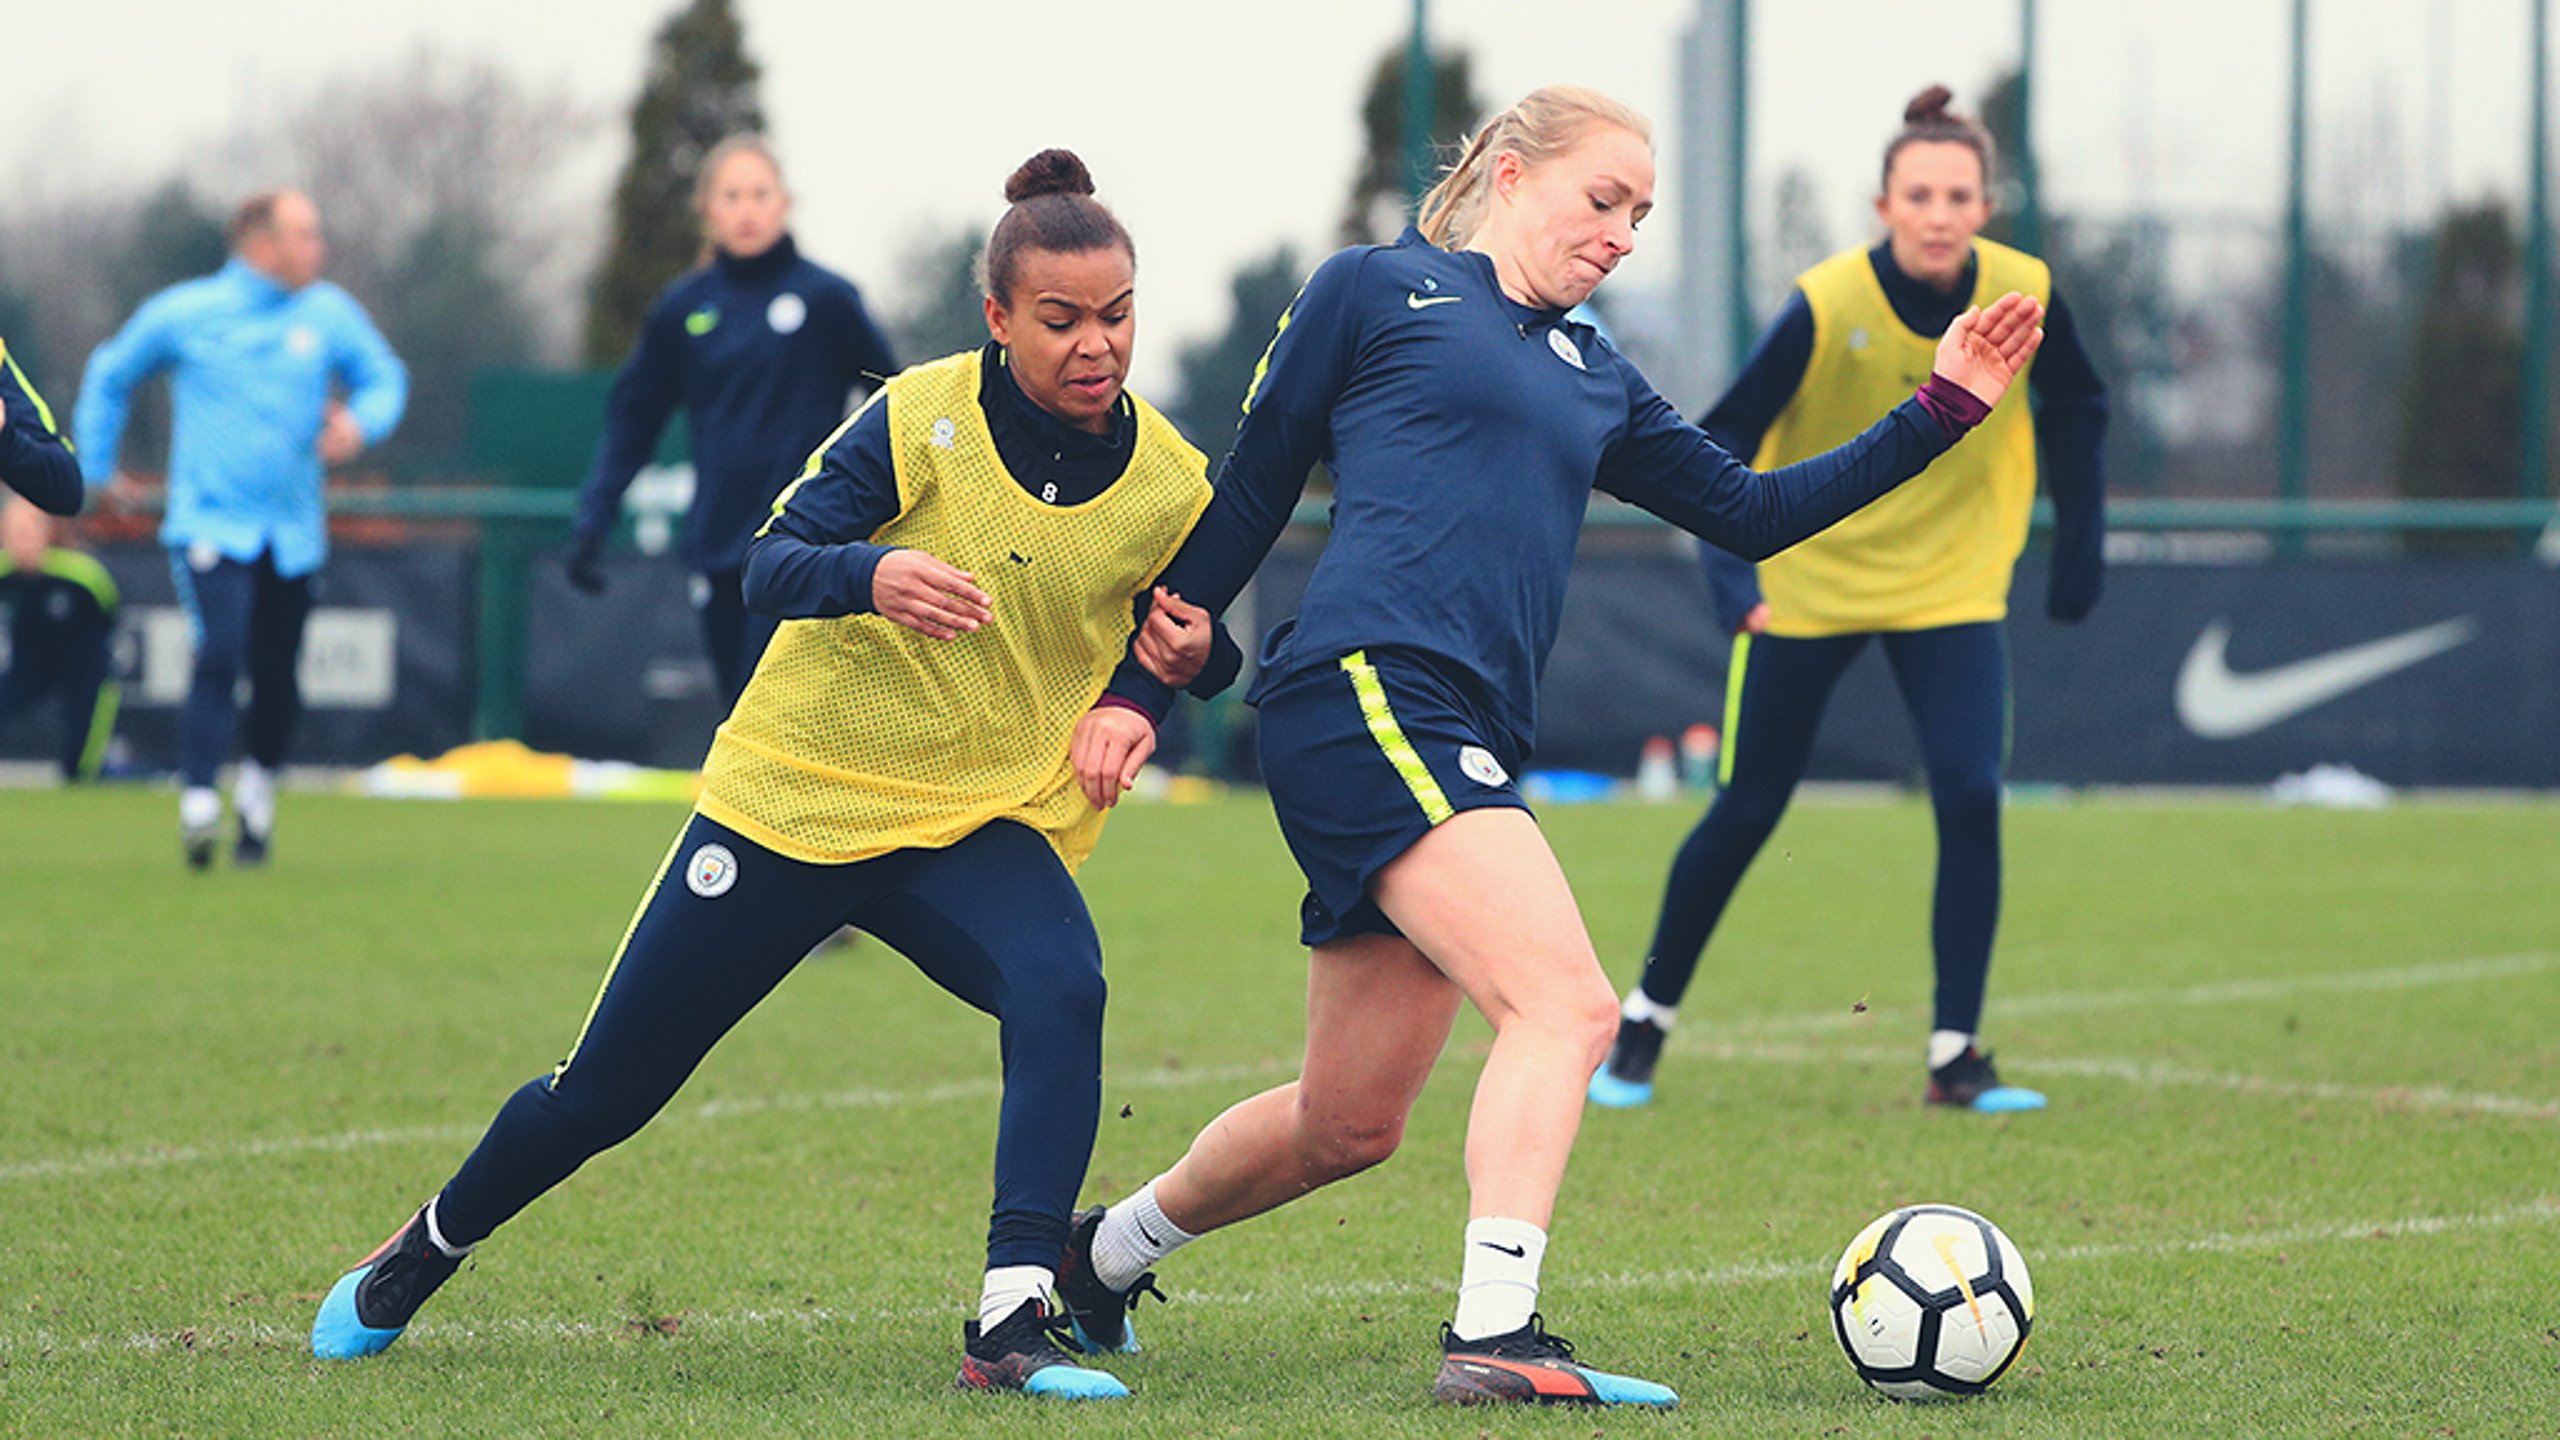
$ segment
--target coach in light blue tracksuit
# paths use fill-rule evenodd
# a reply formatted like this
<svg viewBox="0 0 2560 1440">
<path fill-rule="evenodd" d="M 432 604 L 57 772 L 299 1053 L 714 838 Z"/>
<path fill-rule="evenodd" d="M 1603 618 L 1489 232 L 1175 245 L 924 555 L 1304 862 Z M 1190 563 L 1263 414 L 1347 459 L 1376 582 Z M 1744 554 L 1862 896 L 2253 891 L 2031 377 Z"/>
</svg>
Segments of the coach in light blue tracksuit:
<svg viewBox="0 0 2560 1440">
<path fill-rule="evenodd" d="M 252 685 L 244 758 L 235 775 L 236 862 L 262 863 L 274 821 L 272 775 L 282 764 L 300 705 L 295 666 L 327 545 L 322 493 L 324 464 L 343 463 L 393 430 L 407 403 L 407 372 L 359 304 L 341 288 L 318 279 L 326 256 L 316 205 L 298 192 L 274 190 L 245 201 L 228 227 L 233 256 L 220 272 L 173 286 L 148 300 L 89 360 L 73 424 L 84 475 L 93 488 L 122 478 L 117 461 L 132 390 L 162 371 L 170 375 L 174 420 L 162 540 L 194 629 L 196 656 L 181 729 L 181 831 L 190 865 L 210 865 L 221 808 L 217 772 L 231 756 L 239 723 L 233 694 L 244 670 Z"/>
</svg>

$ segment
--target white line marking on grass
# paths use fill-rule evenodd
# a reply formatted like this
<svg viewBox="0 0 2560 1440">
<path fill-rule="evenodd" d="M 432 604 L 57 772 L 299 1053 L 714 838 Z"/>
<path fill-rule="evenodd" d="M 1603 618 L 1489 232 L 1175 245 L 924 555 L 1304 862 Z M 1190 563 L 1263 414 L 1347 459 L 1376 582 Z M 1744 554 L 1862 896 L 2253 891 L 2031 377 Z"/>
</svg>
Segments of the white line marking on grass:
<svg viewBox="0 0 2560 1440">
<path fill-rule="evenodd" d="M 2181 1086 L 2228 1090 L 2242 1095 L 2364 1104 L 2381 1110 L 2394 1108 L 2497 1115 L 2538 1120 L 2560 1120 L 2560 1100 L 2452 1090 L 2437 1086 L 2378 1086 L 2319 1081 L 2297 1081 L 2252 1074 L 2195 1070 L 2160 1062 L 2098 1057 L 2027 1058 L 2004 1061 L 2004 1068 L 2023 1074 L 2060 1074 L 2154 1087 Z M 1913 1056 L 1903 1050 L 1819 1048 L 1706 1040 L 1687 1044 L 1676 1038 L 1670 1043 L 1674 1053 L 1728 1061 L 1789 1065 L 1812 1064 L 1906 1064 Z"/>
<path fill-rule="evenodd" d="M 2233 982 L 2168 989 L 2050 993 L 2002 999 L 2002 1014 L 2064 1014 L 2147 1007 L 2185 1007 L 2288 998 L 2306 994 L 2388 991 L 2516 976 L 2560 968 L 2560 953 L 2525 953 L 2331 975 Z M 480 1136 L 482 1126 L 441 1125 L 226 1143 L 163 1146 L 0 1164 L 0 1184 L 90 1176 L 190 1164 L 227 1162 L 418 1143 L 465 1144 Z M 1000 1096 L 1001 1080 L 993 1077 L 910 1089 L 867 1088 L 820 1094 L 779 1095 L 672 1105 L 661 1120 L 712 1120 L 777 1111 L 890 1108 Z M 1283 1078 L 1296 1070 L 1295 1060 L 1192 1069 L 1165 1067 L 1106 1077 L 1106 1089 L 1165 1090 L 1197 1083 Z M 2377 1098 L 2395 1097 L 2421 1108 L 2478 1110 L 2546 1118 L 2553 1102 L 2492 1096 L 2459 1097 L 2439 1089 L 2373 1090 Z M 1873 1016 L 1828 1010 L 1819 1014 L 1737 1021 L 1723 1027 L 1726 1035 L 1820 1033 L 1873 1022 Z M 2236 1089 L 2266 1088 L 2280 1082 L 2250 1083 L 2250 1077 L 2175 1080 L 2165 1071 L 2151 1077 L 2157 1083 L 2219 1084 Z M 2298 1092 L 2310 1098 L 2347 1098 L 2365 1093 L 2354 1087 L 2304 1087 Z M 2105 1078 L 2141 1079 L 2117 1070 L 2100 1069 L 2081 1072 Z M 2113 1067 L 2130 1062 L 2079 1062 Z M 2045 1070 L 2072 1062 L 2043 1062 Z"/>
<path fill-rule="evenodd" d="M 481 1138 L 485 1125 L 437 1125 L 215 1144 L 161 1146 L 0 1165 L 0 1183 L 80 1177 L 181 1165 L 261 1159 L 274 1156 L 426 1143 L 466 1144 Z M 907 1089 L 865 1088 L 815 1094 L 789 1094 L 672 1104 L 653 1124 L 719 1120 L 772 1112 L 891 1108 L 1000 1097 L 1001 1078 L 990 1077 Z M 1170 1090 L 1201 1083 L 1233 1083 L 1293 1075 L 1299 1064 L 1293 1059 L 1204 1067 L 1164 1067 L 1105 1076 L 1106 1091 Z"/>
<path fill-rule="evenodd" d="M 2262 1231 L 2225 1231 L 2181 1238 L 2034 1248 L 2036 1267 L 2128 1258 L 2156 1258 L 2184 1254 L 2241 1254 L 2321 1244 L 2424 1238 L 2560 1222 L 2560 1198 L 2545 1197 L 2501 1209 L 2458 1215 L 2315 1223 Z M 299 1348 L 308 1343 L 304 1328 L 252 1323 L 65 1341 L 44 1329 L 17 1336 L 0 1333 L 0 1353 L 217 1351 L 245 1346 Z M 1799 1258 L 1580 1276 L 1573 1287 L 1608 1291 L 1702 1289 L 1819 1279 L 1833 1272 L 1829 1258 Z M 825 1325 L 931 1324 L 950 1317 L 954 1304 L 932 1306 L 760 1308 L 713 1314 L 675 1312 L 679 1332 L 755 1328 L 776 1324 Z M 1183 1306 L 1305 1306 L 1310 1303 L 1395 1298 L 1447 1292 L 1446 1279 L 1292 1283 L 1284 1290 L 1180 1291 Z M 514 1319 L 480 1323 L 423 1321 L 414 1327 L 414 1341 L 448 1349 L 524 1337 L 546 1340 L 609 1340 L 637 1334 L 637 1324 Z"/>
<path fill-rule="evenodd" d="M 2347 994 L 2411 989 L 2532 974 L 2560 968 L 2560 953 L 2541 952 L 2448 961 L 2382 970 L 2225 982 L 2185 987 L 2112 991 L 2076 991 L 2003 996 L 1998 1003 L 2001 1015 L 2078 1014 L 2141 1008 L 2188 1008 L 2284 999 L 2317 994 Z M 1837 1009 L 1814 1014 L 1736 1020 L 1722 1028 L 1732 1034 L 1776 1034 L 1830 1031 L 1874 1022 L 1872 1012 Z"/>
<path fill-rule="evenodd" d="M 432 1141 L 465 1142 L 478 1138 L 481 1128 L 449 1125 L 350 1132 L 335 1135 L 293 1137 L 215 1144 L 146 1147 L 142 1149 L 0 1165 L 0 1182 L 89 1176 L 113 1172 L 316 1152 L 328 1152 Z"/>
<path fill-rule="evenodd" d="M 2528 953 L 2323 976 L 2231 982 L 2169 989 L 2051 993 L 2003 999 L 2000 1010 L 2006 1015 L 2084 1013 L 2131 1008 L 2206 1006 L 2308 995 L 2402 990 L 2536 973 L 2560 967 L 2560 954 Z M 2365 1087 L 2186 1071 L 2167 1066 L 2120 1060 L 2012 1060 L 2013 1068 L 2153 1084 L 2186 1084 L 2297 1098 L 2369 1101 L 2424 1109 L 2506 1114 L 2538 1119 L 2560 1118 L 2560 1102 L 2520 1097 L 2459 1093 L 2436 1087 Z M 163 1146 L 0 1164 L 0 1182 L 77 1178 L 126 1171 L 423 1143 L 469 1143 L 483 1133 L 480 1126 L 441 1125 L 214 1144 Z M 866 1088 L 815 1094 L 788 1094 L 672 1105 L 660 1121 L 715 1120 L 772 1112 L 893 1108 L 999 1097 L 1001 1080 L 990 1077 L 910 1089 Z M 1284 1078 L 1298 1067 L 1293 1059 L 1197 1068 L 1165 1067 L 1106 1077 L 1106 1089 L 1169 1090 L 1194 1084 Z M 1873 1022 L 1873 1015 L 1832 1012 L 1731 1022 L 1722 1028 L 1725 1035 L 1821 1033 Z M 1765 1061 L 1876 1060 L 1877 1055 L 1726 1049 L 1714 1040 L 1705 1052 Z"/>
</svg>

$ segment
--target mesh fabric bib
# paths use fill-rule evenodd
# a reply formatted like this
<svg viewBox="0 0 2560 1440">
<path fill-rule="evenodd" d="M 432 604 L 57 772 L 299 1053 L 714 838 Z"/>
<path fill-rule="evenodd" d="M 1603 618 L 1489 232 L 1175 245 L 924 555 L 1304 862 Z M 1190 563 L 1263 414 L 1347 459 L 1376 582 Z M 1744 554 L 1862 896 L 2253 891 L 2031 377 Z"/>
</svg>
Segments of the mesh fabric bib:
<svg viewBox="0 0 2560 1440">
<path fill-rule="evenodd" d="M 991 599 L 992 619 L 978 630 L 946 641 L 929 638 L 874 614 L 782 623 L 705 761 L 701 812 L 784 855 L 817 863 L 848 863 L 907 847 L 943 848 L 993 820 L 1014 819 L 1045 835 L 1072 871 L 1091 850 L 1104 817 L 1085 800 L 1067 756 L 1072 729 L 1101 693 L 1133 630 L 1133 599 L 1170 559 L 1210 500 L 1204 460 L 1157 411 L 1132 396 L 1138 426 L 1129 468 L 1099 496 L 1078 506 L 1046 505 L 1027 494 L 1001 464 L 979 403 L 980 358 L 975 351 L 905 370 L 874 401 L 886 405 L 901 510 L 870 539 L 931 554 L 970 574 Z"/>
<path fill-rule="evenodd" d="M 1758 566 L 1773 635 L 1807 637 L 1880 630 L 1914 630 L 2005 618 L 2012 567 L 2026 540 L 2036 481 L 2035 445 L 2026 371 L 2021 371 L 1984 423 L 1915 478 L 1829 528 Z M 1897 317 L 1865 251 L 1852 249 L 1814 266 L 1797 280 L 1814 316 L 1814 346 L 1796 393 L 1768 431 L 1753 464 L 1764 469 L 1800 461 L 1853 439 L 1928 380 L 1938 340 L 1916 334 Z M 2012 289 L 2049 302 L 2050 276 L 2043 262 L 2014 249 L 1977 238 L 1978 274 L 1971 305 L 1984 306 Z"/>
</svg>

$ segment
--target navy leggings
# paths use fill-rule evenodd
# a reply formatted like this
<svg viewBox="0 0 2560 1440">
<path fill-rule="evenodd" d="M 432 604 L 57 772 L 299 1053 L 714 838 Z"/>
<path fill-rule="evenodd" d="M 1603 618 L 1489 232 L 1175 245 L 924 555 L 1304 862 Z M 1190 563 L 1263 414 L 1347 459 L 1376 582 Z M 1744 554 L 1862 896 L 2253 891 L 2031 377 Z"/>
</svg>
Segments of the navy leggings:
<svg viewBox="0 0 2560 1440">
<path fill-rule="evenodd" d="M 192 622 L 196 651 L 180 727 L 180 769 L 186 786 L 212 787 L 239 740 L 249 757 L 272 771 L 282 767 L 301 707 L 297 670 L 304 632 L 313 604 L 316 576 L 282 577 L 269 554 L 250 564 L 218 555 L 205 568 L 195 568 L 185 548 L 169 552 L 177 592 Z M 251 685 L 244 736 L 236 690 L 244 672 Z"/>
<path fill-rule="evenodd" d="M 60 727 L 56 753 L 63 780 L 70 782 L 96 780 L 112 732 L 121 694 L 111 679 L 112 618 L 92 610 L 60 622 L 31 607 L 12 617 L 9 669 L 0 673 L 0 724 L 50 698 L 56 704 Z"/>
<path fill-rule="evenodd" d="M 476 1243 L 595 1155 L 635 1133 L 667 1104 L 710 1049 L 808 953 L 842 925 L 853 924 L 899 950 L 939 986 L 1000 1022 L 1003 1081 L 987 1265 L 1057 1265 L 1097 1130 L 1104 989 L 1099 941 L 1079 892 L 1055 852 L 1036 832 L 1010 821 L 992 822 L 945 850 L 908 849 L 849 865 L 808 865 L 779 855 L 697 813 L 685 829 L 646 898 L 573 1049 L 554 1071 L 516 1090 L 440 1197 L 438 1225 L 452 1244 Z"/>
<path fill-rule="evenodd" d="M 1725 742 L 1729 768 L 1721 793 L 1675 856 L 1642 982 L 1644 994 L 1663 1005 L 1677 1005 L 1734 890 L 1783 815 L 1804 772 L 1823 711 L 1840 676 L 1871 639 L 1879 639 L 1918 734 L 1932 799 L 1939 843 L 1931 933 L 1936 972 L 1934 1029 L 1978 1030 L 2001 898 L 2000 808 L 2009 708 L 2007 657 L 2001 625 L 1985 622 L 1918 631 L 1865 633 L 1808 639 L 1752 636 L 1741 665 L 1739 710 Z"/>
</svg>

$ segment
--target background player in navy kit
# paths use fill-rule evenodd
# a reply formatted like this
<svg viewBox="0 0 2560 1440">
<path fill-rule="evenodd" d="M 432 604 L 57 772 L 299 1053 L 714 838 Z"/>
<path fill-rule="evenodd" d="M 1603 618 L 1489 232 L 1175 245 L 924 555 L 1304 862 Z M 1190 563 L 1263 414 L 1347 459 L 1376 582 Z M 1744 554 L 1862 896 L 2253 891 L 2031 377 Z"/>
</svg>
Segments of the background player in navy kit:
<svg viewBox="0 0 2560 1440">
<path fill-rule="evenodd" d="M 653 303 L 637 343 L 610 393 L 604 435 L 581 495 L 568 571 L 573 584 L 593 595 L 606 587 L 600 559 L 624 494 L 679 403 L 687 412 L 696 489 L 680 535 L 679 554 L 694 574 L 693 600 L 722 701 L 735 702 L 773 630 L 774 617 L 754 614 L 742 600 L 741 575 L 748 547 L 777 495 L 813 447 L 844 419 L 851 393 L 896 371 L 891 349 L 852 283 L 800 256 L 786 228 L 791 200 L 770 147 L 757 135 L 738 135 L 722 141 L 707 154 L 695 192 L 707 239 L 708 263 L 674 281 Z"/>
<path fill-rule="evenodd" d="M 45 511 L 59 515 L 77 514 L 82 505 L 85 493 L 77 461 L 50 408 L 28 379 L 4 340 L 0 340 L 0 485 L 16 491 Z"/>
<path fill-rule="evenodd" d="M 1472 1201 L 1460 1290 L 1433 1393 L 1444 1399 L 1676 1404 L 1669 1388 L 1580 1366 L 1535 1313 L 1539 1265 L 1588 1080 L 1614 1034 L 1616 1004 L 1559 867 L 1512 784 L 1531 748 L 1537 678 L 1553 640 L 1581 520 L 1595 488 L 1640 505 L 1716 543 L 1759 557 L 1817 531 L 1920 471 L 1996 401 L 2036 343 L 2039 306 L 2014 295 L 1951 326 L 1926 386 L 1841 450 L 1778 472 L 1754 474 L 1681 419 L 1593 329 L 1566 318 L 1629 252 L 1654 198 L 1649 126 L 1626 106 L 1585 90 L 1552 86 L 1488 122 L 1395 245 L 1346 250 L 1320 265 L 1278 327 L 1209 513 L 1164 577 L 1167 587 L 1217 614 L 1267 553 L 1318 460 L 1335 479 L 1334 525 L 1298 616 L 1268 637 L 1254 688 L 1264 776 L 1282 832 L 1310 883 L 1301 938 L 1312 946 L 1305 1065 L 1299 1080 L 1239 1103 L 1209 1125 L 1178 1164 L 1120 1204 L 1079 1216 L 1059 1288 L 1089 1338 L 1109 1345 L 1147 1268 L 1179 1244 L 1375 1164 L 1389 1154 L 1465 999 L 1496 1033 L 1477 1091 L 1465 1149 Z M 1096 709 L 1079 738 L 1086 782 L 1107 802 L 1128 782 L 1150 739 L 1125 710 Z M 1152 688 L 1125 664 L 1114 691 Z"/>
<path fill-rule="evenodd" d="M 119 702 L 119 690 L 110 678 L 111 642 L 119 603 L 117 587 L 103 566 L 91 554 L 54 544 L 54 523 L 27 499 L 0 495 L 0 607 L 9 611 L 9 664 L 0 675 L 0 722 L 4 722 L 51 697 L 59 717 L 58 765 L 65 781 L 95 780 L 111 736 Z"/>
<path fill-rule="evenodd" d="M 1920 739 L 1940 839 L 1931 936 L 1937 985 L 1925 1097 L 1931 1103 L 1995 1112 L 2041 1108 L 2040 1093 L 2005 1084 L 1977 1041 L 2002 886 L 1999 820 L 2010 701 L 2003 627 L 2013 564 L 2026 539 L 2041 442 L 2057 520 L 2046 608 L 2052 619 L 2077 623 L 2097 603 L 2103 579 L 2102 443 L 2107 395 L 2041 262 L 1976 236 L 1991 213 L 1992 141 L 1979 124 L 1950 114 L 1944 86 L 1914 97 L 1885 155 L 1877 212 L 1888 234 L 1871 249 L 1845 251 L 1805 274 L 1731 389 L 1701 423 L 1721 444 L 1766 466 L 1804 457 L 1854 434 L 1871 405 L 1968 305 L 2013 286 L 2047 298 L 2047 335 L 2022 390 L 1997 407 L 1978 437 L 1937 464 L 1930 477 L 1759 568 L 1712 551 L 1706 560 L 1720 624 L 1736 638 L 1729 678 L 1735 712 L 1723 748 L 1724 789 L 1676 855 L 1641 981 L 1625 999 L 1618 1041 L 1588 1091 L 1594 1102 L 1617 1108 L 1648 1103 L 1661 1045 L 1706 943 L 1740 879 L 1788 807 L 1835 683 L 1872 637 L 1880 642 Z"/>
<path fill-rule="evenodd" d="M 1051 1287 L 1098 1122 L 1104 984 L 1099 943 L 1071 875 L 1103 827 L 1067 759 L 1068 740 L 1132 641 L 1158 673 L 1214 693 L 1242 662 L 1194 610 L 1148 604 L 1149 584 L 1209 502 L 1203 458 L 1160 415 L 1121 389 L 1135 333 L 1134 247 L 1074 155 L 1048 150 L 1015 172 L 987 256 L 989 346 L 909 369 L 826 442 L 779 499 L 748 560 L 747 595 L 763 611 L 788 617 L 705 761 L 703 798 L 642 904 L 569 1057 L 510 1097 L 473 1153 L 433 1200 L 334 1286 L 313 1323 L 312 1348 L 324 1359 L 370 1355 L 388 1346 L 471 1246 L 660 1110 L 707 1051 L 837 925 L 858 925 L 903 952 L 943 988 L 1000 1020 L 1003 1086 L 986 1268 L 958 1385 L 1087 1399 L 1126 1395 L 1117 1379 L 1071 1364 L 1053 1337 L 1066 1328 Z"/>
</svg>

